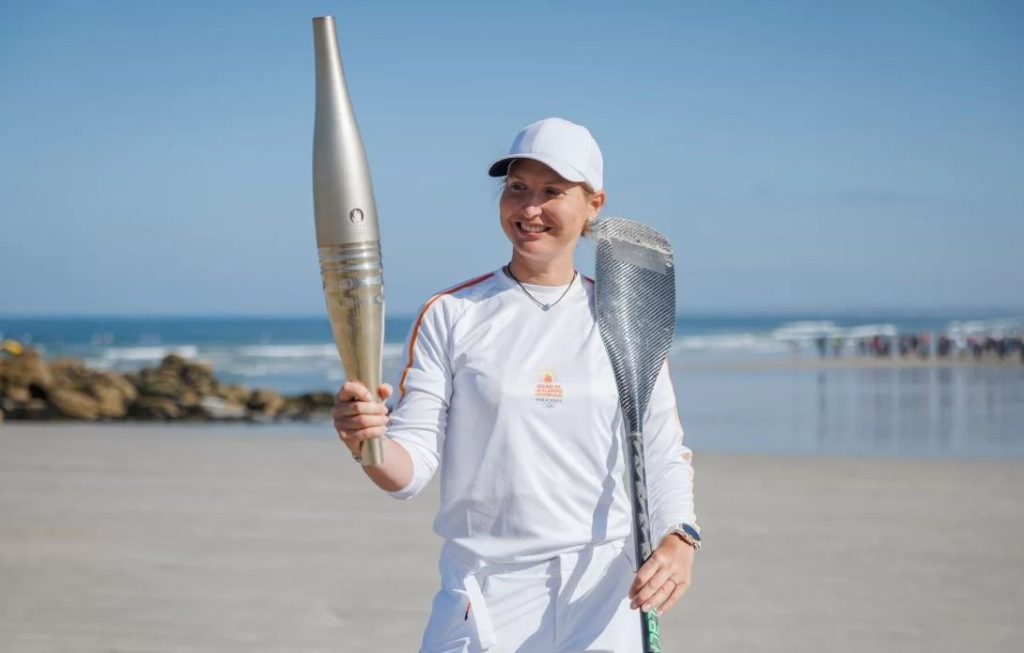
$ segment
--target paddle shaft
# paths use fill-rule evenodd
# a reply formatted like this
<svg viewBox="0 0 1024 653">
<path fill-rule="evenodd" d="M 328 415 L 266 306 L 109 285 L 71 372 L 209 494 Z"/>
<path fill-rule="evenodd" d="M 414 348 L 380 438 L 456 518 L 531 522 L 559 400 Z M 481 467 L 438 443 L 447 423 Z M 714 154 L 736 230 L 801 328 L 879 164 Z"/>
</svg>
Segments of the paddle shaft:
<svg viewBox="0 0 1024 653">
<path fill-rule="evenodd" d="M 638 569 L 651 556 L 653 549 L 651 537 L 644 458 L 644 446 L 641 428 L 631 429 L 627 439 L 627 449 L 630 474 L 634 527 L 634 542 Z M 651 610 L 640 613 L 641 621 L 641 633 L 644 653 L 661 653 L 660 626 L 656 607 Z"/>
</svg>

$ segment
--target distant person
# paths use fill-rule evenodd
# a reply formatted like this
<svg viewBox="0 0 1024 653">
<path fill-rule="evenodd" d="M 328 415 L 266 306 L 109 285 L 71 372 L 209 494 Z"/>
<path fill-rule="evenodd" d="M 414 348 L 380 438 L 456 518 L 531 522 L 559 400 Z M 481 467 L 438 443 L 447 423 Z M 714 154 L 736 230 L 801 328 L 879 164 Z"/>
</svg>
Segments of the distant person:
<svg viewBox="0 0 1024 653">
<path fill-rule="evenodd" d="M 401 500 L 417 494 L 438 470 L 441 475 L 441 503 L 434 530 L 442 537 L 441 582 L 423 638 L 422 651 L 641 651 L 639 617 L 631 608 L 670 610 L 689 585 L 692 561 L 700 540 L 694 514 L 690 452 L 685 448 L 667 365 L 662 368 L 645 422 L 647 473 L 655 553 L 636 573 L 630 504 L 623 478 L 626 463 L 621 440 L 622 418 L 613 370 L 595 323 L 594 284 L 577 273 L 572 258 L 578 242 L 604 205 L 601 152 L 586 128 L 555 117 L 529 125 L 514 140 L 510 153 L 490 166 L 490 175 L 505 178 L 499 205 L 499 221 L 512 247 L 509 264 L 436 295 L 425 304 L 412 331 L 397 404 L 391 417 L 360 383 L 348 382 L 339 391 L 333 417 L 338 434 L 355 456 L 366 437 L 384 436 L 385 463 L 365 470 L 372 482 Z M 383 399 L 392 394 L 389 386 L 376 389 Z"/>
<path fill-rule="evenodd" d="M 1002 360 L 1006 358 L 1008 352 L 1007 343 L 1007 338 L 1003 337 L 998 337 L 1000 338 L 995 339 L 995 346 L 996 352 L 1000 360 Z"/>
<path fill-rule="evenodd" d="M 918 338 L 918 354 L 920 358 L 925 359 L 929 358 L 931 351 L 931 339 L 929 333 L 921 333 Z"/>
<path fill-rule="evenodd" d="M 982 357 L 984 352 L 984 344 L 980 339 L 973 337 L 968 337 L 968 346 L 974 359 L 979 361 Z"/>
<path fill-rule="evenodd" d="M 819 353 L 819 357 L 824 358 L 827 354 L 827 340 L 826 336 L 822 335 L 823 336 L 818 336 L 815 340 L 818 352 Z"/>
</svg>

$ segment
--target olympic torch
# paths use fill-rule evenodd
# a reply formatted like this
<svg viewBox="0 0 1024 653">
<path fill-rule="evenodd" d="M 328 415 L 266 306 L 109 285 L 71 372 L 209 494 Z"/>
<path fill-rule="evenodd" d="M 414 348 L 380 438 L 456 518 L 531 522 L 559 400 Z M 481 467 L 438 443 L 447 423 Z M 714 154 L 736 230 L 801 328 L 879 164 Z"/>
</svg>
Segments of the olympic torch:
<svg viewBox="0 0 1024 653">
<path fill-rule="evenodd" d="M 377 213 L 366 156 L 346 87 L 333 17 L 316 17 L 313 22 L 316 69 L 316 104 L 313 151 L 313 187 L 316 234 L 324 293 L 334 339 L 348 380 L 360 380 L 375 397 L 381 380 L 384 311 L 383 278 Z M 364 466 L 379 464 L 383 459 L 382 441 L 376 438 L 363 442 L 360 458 Z"/>
</svg>

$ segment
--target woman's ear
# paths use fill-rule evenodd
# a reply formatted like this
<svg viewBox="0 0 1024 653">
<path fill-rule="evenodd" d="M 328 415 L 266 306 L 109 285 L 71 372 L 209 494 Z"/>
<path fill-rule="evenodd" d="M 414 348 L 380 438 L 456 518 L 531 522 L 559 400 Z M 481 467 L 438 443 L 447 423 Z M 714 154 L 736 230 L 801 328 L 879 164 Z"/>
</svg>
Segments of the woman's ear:
<svg viewBox="0 0 1024 653">
<path fill-rule="evenodd" d="M 598 214 L 604 206 L 606 202 L 606 195 L 604 190 L 593 193 L 590 197 L 588 203 L 590 208 L 588 219 L 593 220 Z"/>
</svg>

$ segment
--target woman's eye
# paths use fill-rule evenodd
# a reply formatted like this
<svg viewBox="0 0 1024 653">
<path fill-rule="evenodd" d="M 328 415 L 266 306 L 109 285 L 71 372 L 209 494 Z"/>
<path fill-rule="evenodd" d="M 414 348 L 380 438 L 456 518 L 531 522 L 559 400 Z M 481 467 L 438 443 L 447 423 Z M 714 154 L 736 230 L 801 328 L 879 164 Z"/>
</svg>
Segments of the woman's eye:
<svg viewBox="0 0 1024 653">
<path fill-rule="evenodd" d="M 521 183 L 517 182 L 513 182 L 508 185 L 509 190 L 518 191 L 525 189 L 525 185 Z"/>
<path fill-rule="evenodd" d="M 546 191 L 548 195 L 553 197 L 562 195 L 564 193 L 561 189 L 553 187 L 549 187 Z"/>
</svg>

